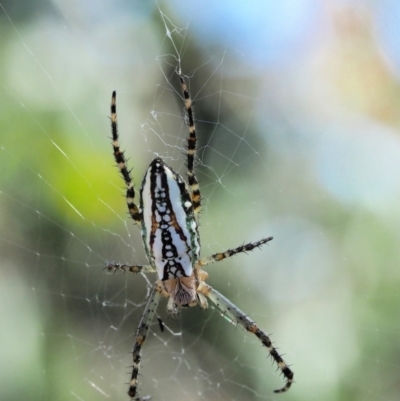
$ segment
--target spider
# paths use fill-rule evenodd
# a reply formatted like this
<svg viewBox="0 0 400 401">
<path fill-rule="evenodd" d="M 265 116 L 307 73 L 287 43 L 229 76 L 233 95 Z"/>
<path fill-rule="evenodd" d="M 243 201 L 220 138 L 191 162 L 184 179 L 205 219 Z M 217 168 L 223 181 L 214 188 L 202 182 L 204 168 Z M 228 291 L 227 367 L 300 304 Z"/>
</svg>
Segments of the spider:
<svg viewBox="0 0 400 401">
<path fill-rule="evenodd" d="M 148 265 L 130 265 L 112 262 L 107 264 L 106 269 L 110 272 L 157 273 L 158 278 L 151 291 L 136 333 L 136 339 L 133 349 L 133 366 L 128 394 L 135 401 L 149 400 L 150 396 L 138 397 L 138 379 L 141 357 L 141 350 L 161 297 L 168 298 L 167 311 L 176 315 L 178 308 L 197 306 L 208 308 L 207 298 L 219 308 L 223 315 L 242 326 L 260 340 L 278 366 L 286 381 L 283 387 L 273 392 L 280 393 L 287 391 L 291 386 L 294 374 L 273 346 L 269 336 L 256 325 L 247 315 L 220 293 L 205 282 L 209 274 L 201 268 L 211 263 L 223 260 L 237 254 L 250 251 L 271 241 L 272 236 L 200 259 L 199 215 L 201 208 L 201 195 L 194 169 L 196 148 L 196 132 L 191 98 L 183 74 L 178 73 L 183 94 L 186 119 L 189 133 L 186 151 L 188 183 L 159 157 L 154 158 L 147 169 L 140 188 L 139 207 L 135 202 L 136 193 L 124 153 L 120 148 L 117 122 L 116 101 L 116 92 L 112 92 L 111 107 L 111 120 L 112 142 L 115 159 L 126 185 L 126 200 L 130 216 L 140 228 L 145 252 L 149 261 Z"/>
</svg>

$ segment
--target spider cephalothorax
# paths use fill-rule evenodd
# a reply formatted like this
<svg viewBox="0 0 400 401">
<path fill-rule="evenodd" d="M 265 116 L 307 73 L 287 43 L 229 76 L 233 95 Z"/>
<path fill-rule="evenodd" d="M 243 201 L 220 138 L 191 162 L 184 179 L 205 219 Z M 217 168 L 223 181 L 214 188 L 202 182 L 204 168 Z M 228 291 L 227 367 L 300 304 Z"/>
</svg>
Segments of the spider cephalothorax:
<svg viewBox="0 0 400 401">
<path fill-rule="evenodd" d="M 278 393 L 288 391 L 293 381 L 293 373 L 273 346 L 267 334 L 259 328 L 248 316 L 212 287 L 205 283 L 208 275 L 202 268 L 206 265 L 261 246 L 270 241 L 272 237 L 262 239 L 254 243 L 250 243 L 200 259 L 200 239 L 198 229 L 198 222 L 201 205 L 201 198 L 199 186 L 194 170 L 194 160 L 196 148 L 196 134 L 191 99 L 184 78 L 180 75 L 181 83 L 187 116 L 189 134 L 186 154 L 187 158 L 188 186 L 182 177 L 157 156 L 150 164 L 141 185 L 139 207 L 135 204 L 135 192 L 124 154 L 120 149 L 118 136 L 116 106 L 116 91 L 112 93 L 111 110 L 111 122 L 114 156 L 126 184 L 126 199 L 129 212 L 134 222 L 140 226 L 143 242 L 149 265 L 129 265 L 117 263 L 111 263 L 106 266 L 109 271 L 130 271 L 136 273 L 157 273 L 158 277 L 150 296 L 138 327 L 136 339 L 133 349 L 133 367 L 128 395 L 137 401 L 146 399 L 137 396 L 138 380 L 142 347 L 161 296 L 168 297 L 167 310 L 174 314 L 178 308 L 198 305 L 207 308 L 207 297 L 219 308 L 224 315 L 241 325 L 248 331 L 256 336 L 267 349 L 281 371 L 286 381 L 284 387 L 274 391 Z"/>
</svg>

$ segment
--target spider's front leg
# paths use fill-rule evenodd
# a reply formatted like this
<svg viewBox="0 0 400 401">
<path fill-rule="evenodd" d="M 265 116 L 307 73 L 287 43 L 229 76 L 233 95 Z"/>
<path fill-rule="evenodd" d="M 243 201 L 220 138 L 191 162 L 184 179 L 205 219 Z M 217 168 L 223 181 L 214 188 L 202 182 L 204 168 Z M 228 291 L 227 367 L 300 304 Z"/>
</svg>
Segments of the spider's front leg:
<svg viewBox="0 0 400 401">
<path fill-rule="evenodd" d="M 263 331 L 243 312 L 224 296 L 209 285 L 204 284 L 201 289 L 202 293 L 208 297 L 221 311 L 222 313 L 238 323 L 249 332 L 255 335 L 268 350 L 270 354 L 285 378 L 286 382 L 283 387 L 274 391 L 276 393 L 286 392 L 291 386 L 293 382 L 294 373 L 292 371 L 274 347 L 268 335 Z"/>
<path fill-rule="evenodd" d="M 153 288 L 138 327 L 136 335 L 136 340 L 132 351 L 133 361 L 131 380 L 130 379 L 128 394 L 134 401 L 141 401 L 150 400 L 150 396 L 141 397 L 137 396 L 138 380 L 141 358 L 141 350 L 146 338 L 149 327 L 154 316 L 161 297 L 161 289 L 157 283 Z"/>
</svg>

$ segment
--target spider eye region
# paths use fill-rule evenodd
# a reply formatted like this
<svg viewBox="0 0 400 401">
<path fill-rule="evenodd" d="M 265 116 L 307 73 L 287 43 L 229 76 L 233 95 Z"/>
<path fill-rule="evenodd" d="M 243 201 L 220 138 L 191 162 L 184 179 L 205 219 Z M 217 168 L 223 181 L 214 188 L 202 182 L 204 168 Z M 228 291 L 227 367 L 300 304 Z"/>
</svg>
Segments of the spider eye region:
<svg viewBox="0 0 400 401">
<path fill-rule="evenodd" d="M 159 279 L 163 281 L 176 278 L 188 277 L 192 275 L 194 265 L 199 258 L 200 244 L 197 225 L 187 186 L 182 178 L 160 158 L 155 158 L 151 163 L 144 177 L 140 193 L 141 208 L 143 213 L 142 237 L 146 253 L 151 264 L 157 271 Z"/>
</svg>

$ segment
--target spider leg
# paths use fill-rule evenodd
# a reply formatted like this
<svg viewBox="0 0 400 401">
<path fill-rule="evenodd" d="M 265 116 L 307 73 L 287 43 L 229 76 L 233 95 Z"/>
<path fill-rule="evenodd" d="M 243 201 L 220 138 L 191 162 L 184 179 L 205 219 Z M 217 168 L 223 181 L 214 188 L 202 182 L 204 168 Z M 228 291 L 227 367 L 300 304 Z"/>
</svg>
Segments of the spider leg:
<svg viewBox="0 0 400 401">
<path fill-rule="evenodd" d="M 215 262 L 221 261 L 225 259 L 233 256 L 240 253 L 251 251 L 255 248 L 259 247 L 265 244 L 273 239 L 273 237 L 269 237 L 260 240 L 253 243 L 251 242 L 238 247 L 234 249 L 229 249 L 225 252 L 217 253 L 205 258 L 201 259 L 197 262 L 197 266 L 201 267 L 209 264 Z"/>
<path fill-rule="evenodd" d="M 119 271 L 137 273 L 156 273 L 156 270 L 150 265 L 129 265 L 120 263 L 112 262 L 108 262 L 105 268 L 108 272 L 116 273 L 115 272 Z"/>
<path fill-rule="evenodd" d="M 278 366 L 286 381 L 285 385 L 281 388 L 274 391 L 276 393 L 286 392 L 291 386 L 293 382 L 294 373 L 292 371 L 273 346 L 269 336 L 263 331 L 243 312 L 224 296 L 209 285 L 204 285 L 201 292 L 205 295 L 220 309 L 222 313 L 242 326 L 249 332 L 254 334 L 268 350 L 271 356 Z"/>
<path fill-rule="evenodd" d="M 161 297 L 160 289 L 158 285 L 155 285 L 150 295 L 136 333 L 136 340 L 132 350 L 133 362 L 133 367 L 128 393 L 132 400 L 137 401 L 142 401 L 149 400 L 151 396 L 139 397 L 137 396 L 138 380 L 138 376 L 140 367 L 141 355 L 141 349 L 146 339 L 147 333 L 154 316 Z"/>
<path fill-rule="evenodd" d="M 120 170 L 122 176 L 126 184 L 126 200 L 130 216 L 131 216 L 135 223 L 140 226 L 143 218 L 142 216 L 142 212 L 138 206 L 134 203 L 135 195 L 135 191 L 131 176 L 130 175 L 130 171 L 128 168 L 126 159 L 123 152 L 120 149 L 117 120 L 116 105 L 116 91 L 113 91 L 112 95 L 111 106 L 111 122 L 112 138 L 112 142 L 114 153 L 114 157 L 117 164 Z"/>
<path fill-rule="evenodd" d="M 190 94 L 183 76 L 180 74 L 180 80 L 183 93 L 184 97 L 186 113 L 187 113 L 189 134 L 188 138 L 187 151 L 187 165 L 188 171 L 187 171 L 190 190 L 191 199 L 193 206 L 194 213 L 197 221 L 201 208 L 201 196 L 200 191 L 199 184 L 194 171 L 194 161 L 196 150 L 196 142 L 197 142 L 192 104 Z"/>
</svg>

